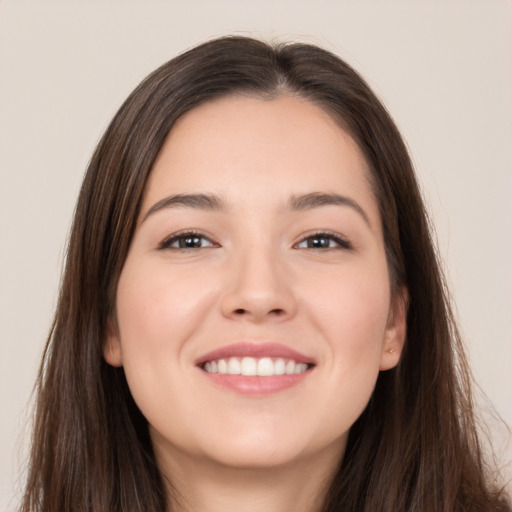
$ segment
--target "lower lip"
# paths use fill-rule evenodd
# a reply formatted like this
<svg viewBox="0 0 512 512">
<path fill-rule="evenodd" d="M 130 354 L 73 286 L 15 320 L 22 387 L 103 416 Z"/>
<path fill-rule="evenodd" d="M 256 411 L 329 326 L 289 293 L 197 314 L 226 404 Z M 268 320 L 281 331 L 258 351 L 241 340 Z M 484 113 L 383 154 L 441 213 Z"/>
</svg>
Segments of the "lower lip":
<svg viewBox="0 0 512 512">
<path fill-rule="evenodd" d="M 265 377 L 222 374 L 205 372 L 201 368 L 201 372 L 214 383 L 242 394 L 254 396 L 276 393 L 296 386 L 302 382 L 311 374 L 311 369 L 299 374 L 267 376 Z"/>
</svg>

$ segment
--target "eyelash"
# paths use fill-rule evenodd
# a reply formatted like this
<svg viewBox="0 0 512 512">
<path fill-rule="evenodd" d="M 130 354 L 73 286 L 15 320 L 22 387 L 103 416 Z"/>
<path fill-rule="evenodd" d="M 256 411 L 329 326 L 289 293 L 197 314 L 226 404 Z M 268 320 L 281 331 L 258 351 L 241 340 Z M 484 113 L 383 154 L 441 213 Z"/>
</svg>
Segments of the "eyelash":
<svg viewBox="0 0 512 512">
<path fill-rule="evenodd" d="M 166 249 L 180 251 L 194 250 L 214 247 L 218 247 L 218 244 L 214 242 L 204 234 L 193 230 L 175 233 L 163 240 L 158 246 L 157 250 L 162 250 Z M 205 240 L 209 242 L 209 245 L 205 246 L 193 247 L 174 247 L 171 245 L 180 241 L 180 240 L 184 241 L 187 239 L 192 239 L 192 238 L 201 240 L 199 241 Z"/>
<path fill-rule="evenodd" d="M 303 238 L 297 243 L 296 243 L 293 248 L 325 251 L 330 250 L 353 250 L 353 246 L 346 238 L 342 237 L 339 233 L 328 231 L 318 231 L 307 236 Z M 316 239 L 323 239 L 334 242 L 338 245 L 332 247 L 297 247 L 302 243 L 310 241 Z"/>
<path fill-rule="evenodd" d="M 220 246 L 202 233 L 192 230 L 175 233 L 163 240 L 158 246 L 158 250 L 164 250 L 164 249 L 180 251 L 195 250 Z M 292 247 L 295 249 L 303 249 L 327 251 L 328 250 L 352 250 L 353 246 L 349 241 L 337 233 L 329 231 L 318 231 L 303 238 Z M 186 245 L 186 240 L 194 238 L 201 243 L 206 240 L 210 245 L 195 247 L 173 247 L 173 244 L 178 243 L 183 240 Z M 313 246 L 299 247 L 300 244 L 306 243 L 315 240 L 323 239 L 336 244 L 336 246 L 332 247 Z"/>
</svg>

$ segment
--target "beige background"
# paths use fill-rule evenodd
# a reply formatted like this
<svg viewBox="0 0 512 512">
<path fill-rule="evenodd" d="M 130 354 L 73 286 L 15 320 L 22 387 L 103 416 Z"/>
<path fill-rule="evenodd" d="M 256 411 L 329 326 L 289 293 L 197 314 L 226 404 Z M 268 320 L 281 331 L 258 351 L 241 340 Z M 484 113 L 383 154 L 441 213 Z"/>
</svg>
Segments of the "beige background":
<svg viewBox="0 0 512 512">
<path fill-rule="evenodd" d="M 27 404 L 55 302 L 66 237 L 79 185 L 93 147 L 122 100 L 147 73 L 179 52 L 208 38 L 234 32 L 267 38 L 298 39 L 319 43 L 341 55 L 363 73 L 386 103 L 408 141 L 437 229 L 441 254 L 447 264 L 447 274 L 454 293 L 475 376 L 497 412 L 512 425 L 512 269 L 512 171 L 512 4 L 509 0 L 419 1 L 219 1 L 29 2 L 0 0 L 0 460 L 0 512 L 14 510 L 14 498 L 18 491 L 28 423 Z M 495 418 L 491 421 L 492 435 L 504 460 L 512 460 L 505 430 Z"/>
</svg>

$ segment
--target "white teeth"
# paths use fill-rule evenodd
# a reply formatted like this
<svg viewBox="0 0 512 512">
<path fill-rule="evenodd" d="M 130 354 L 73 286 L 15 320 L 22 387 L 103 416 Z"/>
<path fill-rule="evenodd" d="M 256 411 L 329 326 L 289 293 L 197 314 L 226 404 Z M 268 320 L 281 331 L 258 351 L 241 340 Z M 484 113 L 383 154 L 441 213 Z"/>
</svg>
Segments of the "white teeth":
<svg viewBox="0 0 512 512">
<path fill-rule="evenodd" d="M 305 373 L 308 369 L 308 365 L 304 363 L 297 363 L 292 360 L 286 360 L 282 358 L 273 359 L 269 357 L 258 358 L 248 357 L 239 358 L 235 357 L 227 359 L 221 359 L 214 361 L 209 361 L 204 364 L 203 369 L 209 373 L 227 374 L 232 375 L 255 376 L 291 375 Z"/>
<path fill-rule="evenodd" d="M 260 359 L 257 364 L 257 374 L 260 376 L 269 376 L 274 375 L 274 364 L 271 358 L 267 357 Z"/>
<path fill-rule="evenodd" d="M 291 361 L 288 361 L 285 368 L 285 372 L 287 375 L 294 374 L 295 367 L 295 363 L 293 360 L 289 360 Z"/>
<path fill-rule="evenodd" d="M 285 363 L 284 359 L 280 358 L 274 362 L 274 374 L 277 375 L 281 375 L 285 374 Z"/>
<path fill-rule="evenodd" d="M 220 359 L 218 362 L 218 373 L 222 374 L 226 374 L 227 372 L 227 364 L 225 360 L 224 359 Z"/>
<path fill-rule="evenodd" d="M 229 359 L 227 367 L 227 373 L 232 375 L 236 375 L 241 373 L 241 364 L 239 359 L 233 357 Z"/>
<path fill-rule="evenodd" d="M 307 365 L 302 363 L 298 364 L 296 364 L 294 372 L 294 374 L 299 374 L 305 372 L 307 368 Z"/>
<path fill-rule="evenodd" d="M 249 357 L 244 357 L 241 361 L 241 374 L 245 376 L 253 376 L 257 374 L 257 362 L 255 358 Z"/>
</svg>

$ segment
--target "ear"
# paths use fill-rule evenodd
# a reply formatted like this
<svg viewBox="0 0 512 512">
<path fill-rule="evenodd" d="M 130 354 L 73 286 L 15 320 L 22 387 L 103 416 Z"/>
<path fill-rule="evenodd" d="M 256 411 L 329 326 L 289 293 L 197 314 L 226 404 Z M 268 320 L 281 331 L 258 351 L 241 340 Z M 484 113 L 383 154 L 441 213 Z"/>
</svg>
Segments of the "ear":
<svg viewBox="0 0 512 512">
<path fill-rule="evenodd" d="M 103 353 L 105 361 L 110 365 L 116 367 L 122 367 L 122 350 L 118 330 L 114 320 L 113 322 L 109 322 L 108 335 L 103 347 Z"/>
<path fill-rule="evenodd" d="M 409 300 L 409 296 L 408 291 L 405 287 L 401 287 L 395 294 L 391 304 L 382 349 L 381 358 L 379 370 L 388 370 L 395 367 L 398 363 L 404 346 L 407 329 L 407 312 Z"/>
</svg>

